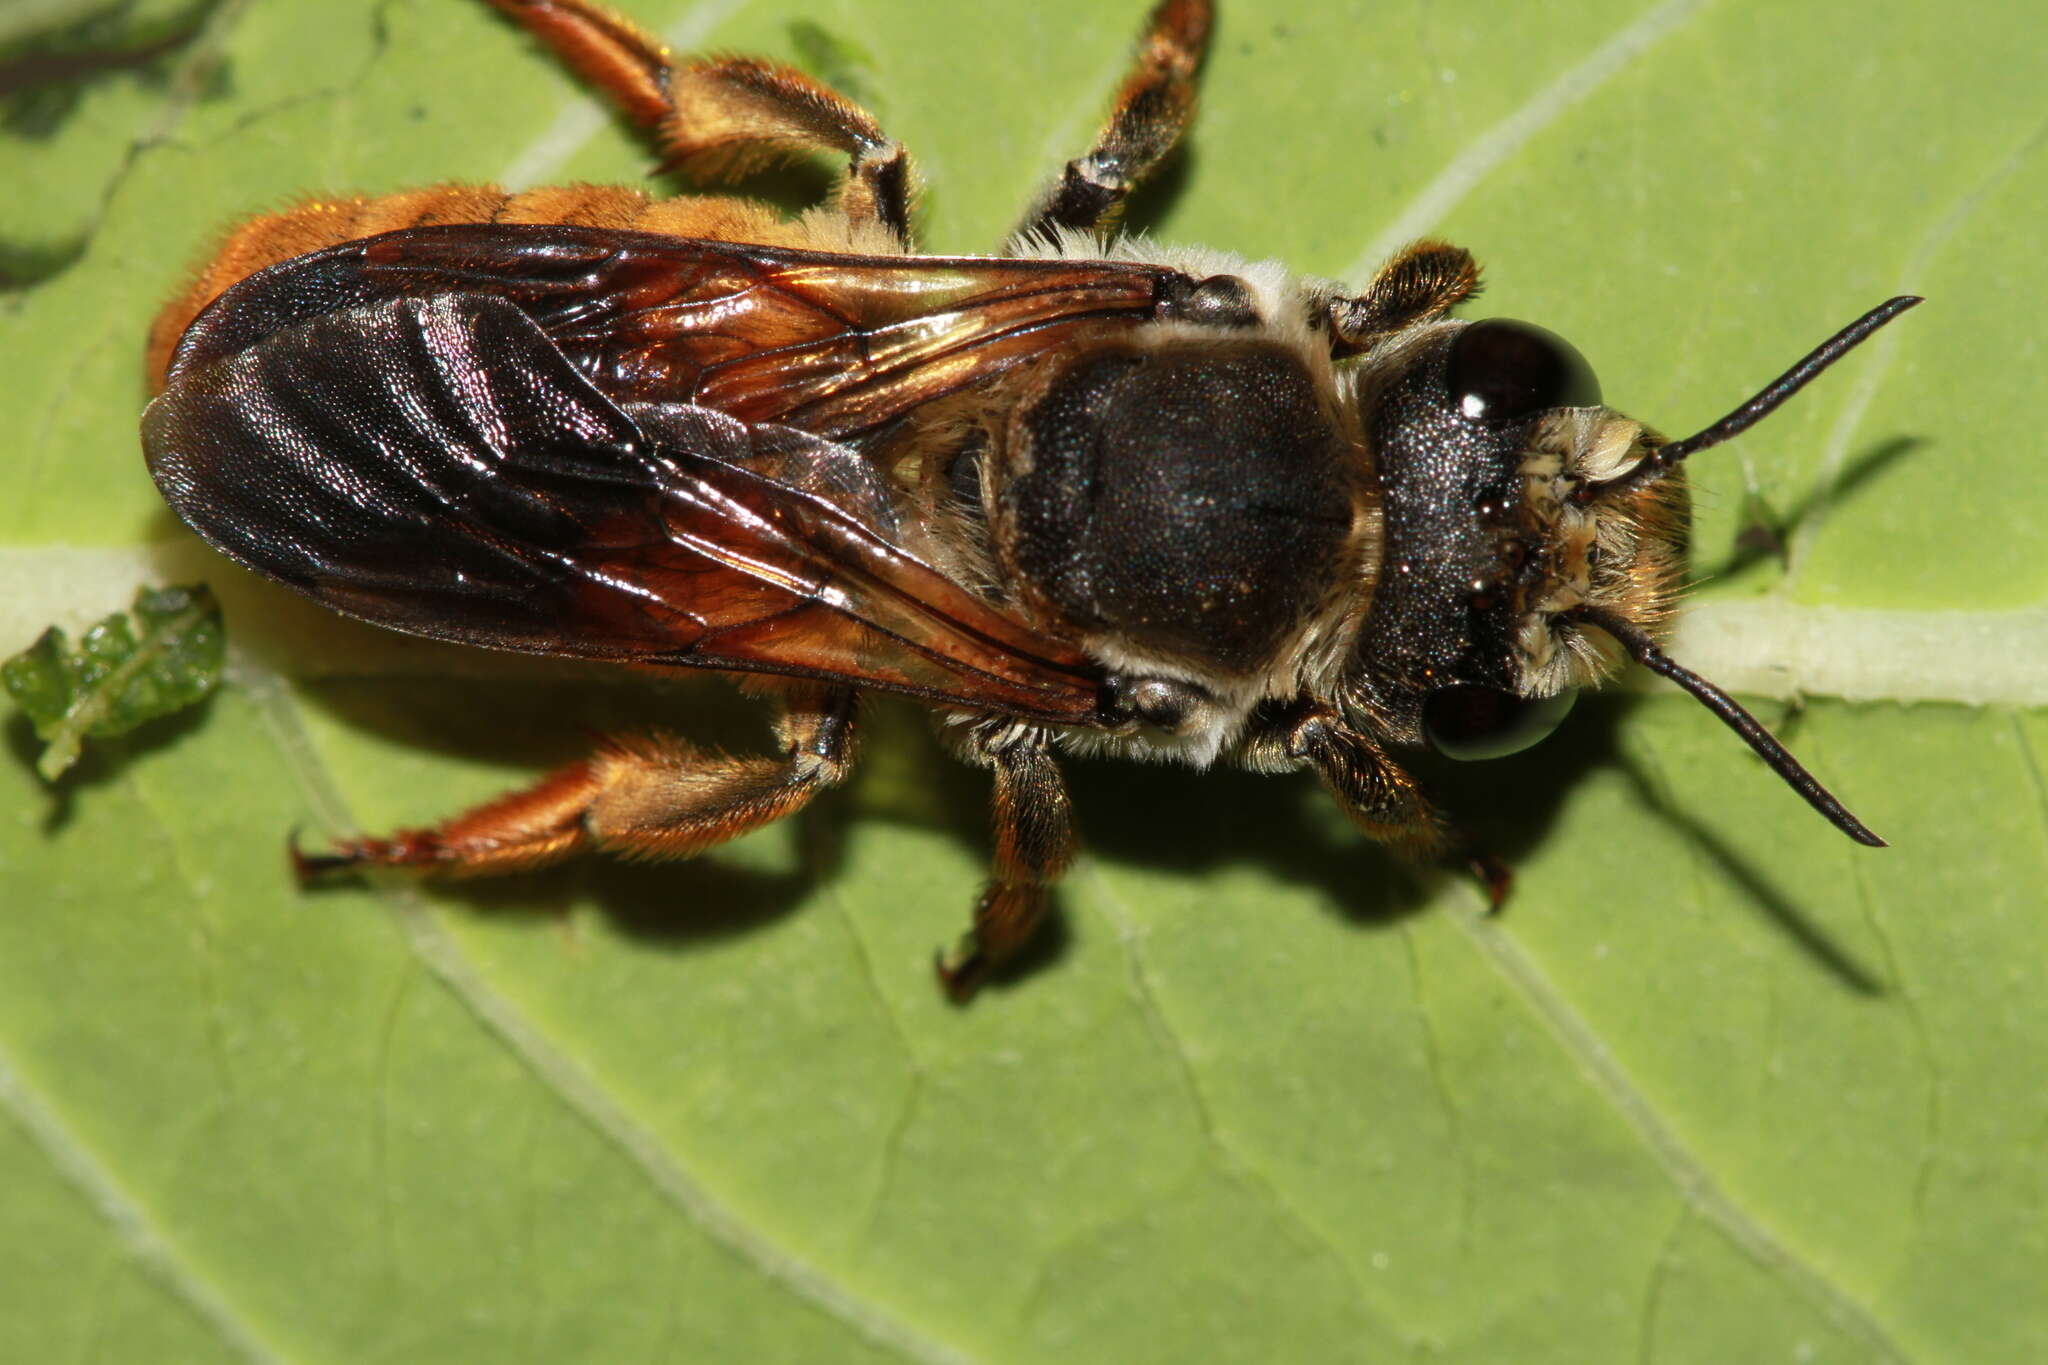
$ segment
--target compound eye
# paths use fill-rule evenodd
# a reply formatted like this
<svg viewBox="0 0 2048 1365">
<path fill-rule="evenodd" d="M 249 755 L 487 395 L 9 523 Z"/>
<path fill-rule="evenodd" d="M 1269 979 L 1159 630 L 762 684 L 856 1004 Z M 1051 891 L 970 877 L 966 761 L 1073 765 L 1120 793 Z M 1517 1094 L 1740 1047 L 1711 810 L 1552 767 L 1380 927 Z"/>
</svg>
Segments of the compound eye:
<svg viewBox="0 0 2048 1365">
<path fill-rule="evenodd" d="M 1450 759 L 1476 761 L 1503 757 L 1528 748 L 1552 734 L 1575 704 L 1577 689 L 1569 688 L 1549 697 L 1530 699 L 1482 685 L 1456 685 L 1437 689 L 1423 702 L 1422 729 L 1429 746 Z"/>
<path fill-rule="evenodd" d="M 1549 408 L 1598 406 L 1602 400 L 1599 384 L 1587 362 L 1574 347 L 1552 332 L 1532 324 L 1505 319 L 1487 319 L 1470 324 L 1453 340 L 1447 363 L 1446 384 L 1461 415 L 1471 421 L 1496 421 L 1525 418 Z"/>
</svg>

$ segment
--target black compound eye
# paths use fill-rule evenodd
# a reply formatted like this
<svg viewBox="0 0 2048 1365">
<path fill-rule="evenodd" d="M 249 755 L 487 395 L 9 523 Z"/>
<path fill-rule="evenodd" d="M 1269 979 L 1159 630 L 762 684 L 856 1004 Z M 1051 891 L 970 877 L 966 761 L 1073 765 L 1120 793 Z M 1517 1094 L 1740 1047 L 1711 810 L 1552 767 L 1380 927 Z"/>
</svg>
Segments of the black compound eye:
<svg viewBox="0 0 2048 1365">
<path fill-rule="evenodd" d="M 1549 408 L 1595 406 L 1601 402 L 1600 386 L 1585 358 L 1560 336 L 1535 325 L 1507 319 L 1487 319 L 1470 324 L 1453 340 L 1447 361 L 1446 386 L 1461 415 L 1470 421 L 1496 421 L 1524 418 Z"/>
<path fill-rule="evenodd" d="M 1568 689 L 1546 698 L 1530 699 L 1489 687 L 1473 685 L 1453 685 L 1433 691 L 1423 703 L 1422 730 L 1431 747 L 1448 758 L 1461 761 L 1478 761 L 1508 756 L 1540 742 L 1560 725 L 1576 701 L 1577 689 Z"/>
</svg>

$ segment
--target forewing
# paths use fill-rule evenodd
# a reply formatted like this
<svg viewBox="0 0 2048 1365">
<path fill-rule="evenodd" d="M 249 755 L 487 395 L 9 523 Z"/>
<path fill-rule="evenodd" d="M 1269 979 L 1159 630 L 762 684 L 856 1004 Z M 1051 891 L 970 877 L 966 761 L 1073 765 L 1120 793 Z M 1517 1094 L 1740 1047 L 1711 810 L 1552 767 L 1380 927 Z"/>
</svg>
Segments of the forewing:
<svg viewBox="0 0 2048 1365">
<path fill-rule="evenodd" d="M 462 293 L 506 299 L 532 318 L 597 389 L 619 402 L 690 403 L 754 422 L 778 422 L 841 439 L 871 431 L 921 404 L 1104 329 L 1138 325 L 1156 316 L 1172 270 L 1134 262 L 842 255 L 561 224 L 478 224 L 416 228 L 354 241 L 269 268 L 240 283 L 201 315 L 179 345 L 171 373 L 225 358 L 317 316 L 395 298 Z"/>
<path fill-rule="evenodd" d="M 1048 719 L 1078 720 L 1092 711 L 1098 683 L 1074 650 L 1005 617 L 896 545 L 885 492 L 863 484 L 865 464 L 843 446 L 805 433 L 676 403 L 625 412 L 583 378 L 526 313 L 502 297 L 456 294 L 393 298 L 321 312 L 216 359 L 183 350 L 169 386 L 144 414 L 144 443 L 156 481 L 176 512 L 222 552 L 347 614 L 420 635 L 533 653 L 774 672 L 845 681 Z M 813 470 L 809 488 L 758 471 Z"/>
</svg>

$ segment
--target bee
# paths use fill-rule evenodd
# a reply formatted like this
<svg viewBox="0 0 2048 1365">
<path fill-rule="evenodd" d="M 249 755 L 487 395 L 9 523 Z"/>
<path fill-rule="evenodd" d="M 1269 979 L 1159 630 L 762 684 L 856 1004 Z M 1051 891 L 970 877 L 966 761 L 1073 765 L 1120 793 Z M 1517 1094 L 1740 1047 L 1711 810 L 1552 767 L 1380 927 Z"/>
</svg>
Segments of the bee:
<svg viewBox="0 0 2048 1365">
<path fill-rule="evenodd" d="M 1417 860 L 1473 853 L 1396 755 L 1411 747 L 1477 760 L 1523 749 L 1557 727 L 1577 693 L 1633 659 L 1700 699 L 1817 811 L 1858 843 L 1882 844 L 1728 695 L 1664 654 L 1688 528 L 1684 460 L 1741 433 L 1917 299 L 1895 297 L 1850 325 L 1732 413 L 1679 441 L 1609 409 L 1579 352 L 1540 326 L 1446 316 L 1479 285 L 1471 254 L 1438 240 L 1409 246 L 1358 291 L 1217 252 L 1113 237 L 1122 202 L 1183 136 L 1212 15 L 1207 0 L 1163 0 L 1149 16 L 1131 69 L 1098 140 L 1034 200 L 1000 255 L 946 258 L 912 251 L 912 163 L 869 114 L 803 73 L 745 57 L 681 61 L 628 21 L 584 0 L 491 0 L 653 136 L 670 168 L 713 179 L 779 156 L 826 151 L 846 158 L 832 200 L 792 219 L 748 198 L 586 186 L 519 191 L 451 184 L 370 198 L 316 199 L 240 226 L 154 326 L 143 442 L 153 479 L 180 518 L 226 556 L 343 614 L 415 635 L 526 653 L 741 674 L 779 707 L 777 756 L 723 756 L 668 735 L 622 738 L 518 791 L 435 826 L 294 855 L 301 878 L 362 867 L 470 875 L 531 868 L 592 850 L 644 859 L 686 857 L 796 811 L 850 770 L 860 692 L 904 693 L 931 706 L 952 749 L 993 774 L 994 869 L 963 939 L 937 957 L 943 987 L 962 1001 L 1028 942 L 1076 845 L 1060 751 L 1313 772 L 1363 833 Z M 1507 874 L 1475 857 L 1497 903 Z"/>
</svg>

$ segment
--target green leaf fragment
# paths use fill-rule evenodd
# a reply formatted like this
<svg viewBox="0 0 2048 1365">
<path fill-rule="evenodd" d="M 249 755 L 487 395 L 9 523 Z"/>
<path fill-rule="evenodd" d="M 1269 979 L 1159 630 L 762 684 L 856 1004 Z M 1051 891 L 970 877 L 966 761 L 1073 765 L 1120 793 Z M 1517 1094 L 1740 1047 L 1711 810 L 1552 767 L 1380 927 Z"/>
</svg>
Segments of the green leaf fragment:
<svg viewBox="0 0 2048 1365">
<path fill-rule="evenodd" d="M 146 722 L 195 705 L 216 688 L 224 659 L 225 637 L 218 603 L 206 585 L 139 590 L 129 613 L 113 613 L 87 630 L 74 649 L 64 631 L 52 626 L 31 646 L 0 665 L 0 684 L 28 716 L 46 747 L 36 766 L 45 779 L 54 781 L 77 761 L 83 739 L 121 736 Z"/>
</svg>

